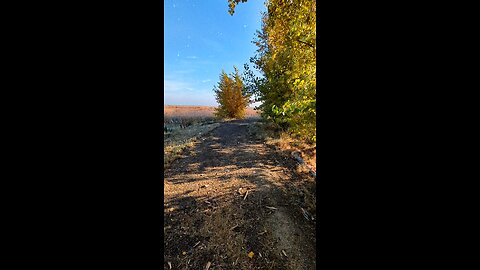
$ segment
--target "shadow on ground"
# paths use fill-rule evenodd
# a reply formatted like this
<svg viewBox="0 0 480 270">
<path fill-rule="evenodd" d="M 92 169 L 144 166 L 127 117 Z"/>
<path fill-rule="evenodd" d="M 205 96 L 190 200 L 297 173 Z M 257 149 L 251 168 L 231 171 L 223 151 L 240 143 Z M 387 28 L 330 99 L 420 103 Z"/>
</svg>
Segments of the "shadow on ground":
<svg viewBox="0 0 480 270">
<path fill-rule="evenodd" d="M 253 120 L 227 122 L 214 130 L 200 143 L 185 153 L 185 158 L 176 160 L 169 169 L 165 171 L 164 228 L 165 237 L 164 248 L 165 269 L 169 269 L 168 261 L 174 269 L 204 269 L 209 261 L 213 269 L 315 269 L 315 220 L 307 219 L 300 208 L 305 208 L 306 190 L 315 190 L 315 182 L 303 176 L 292 177 L 292 170 L 296 165 L 294 161 L 282 156 L 265 146 L 261 140 L 249 133 Z M 252 258 L 247 256 L 250 252 L 254 254 Z"/>
</svg>

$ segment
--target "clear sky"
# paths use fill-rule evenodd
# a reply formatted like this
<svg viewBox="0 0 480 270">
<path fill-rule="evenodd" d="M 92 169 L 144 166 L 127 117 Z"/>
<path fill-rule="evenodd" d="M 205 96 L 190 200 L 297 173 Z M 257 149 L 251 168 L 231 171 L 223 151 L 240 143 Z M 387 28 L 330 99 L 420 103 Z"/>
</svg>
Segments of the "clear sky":
<svg viewBox="0 0 480 270">
<path fill-rule="evenodd" d="M 249 62 L 250 57 L 254 56 L 257 47 L 252 43 L 255 35 L 255 31 L 261 28 L 261 12 L 266 10 L 263 0 L 250 0 L 245 3 L 240 3 L 236 8 L 233 17 L 228 12 L 228 0 L 165 0 L 164 6 L 164 105 L 198 105 L 217 106 L 213 90 L 214 85 L 218 84 L 220 72 L 224 69 L 228 73 L 232 73 L 234 64 L 242 73 L 244 64 Z"/>
</svg>

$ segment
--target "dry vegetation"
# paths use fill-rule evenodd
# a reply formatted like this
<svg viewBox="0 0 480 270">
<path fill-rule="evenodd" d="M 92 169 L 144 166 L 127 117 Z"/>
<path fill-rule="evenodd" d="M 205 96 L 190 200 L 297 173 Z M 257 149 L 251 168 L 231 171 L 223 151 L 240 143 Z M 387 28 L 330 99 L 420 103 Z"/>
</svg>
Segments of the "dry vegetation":
<svg viewBox="0 0 480 270">
<path fill-rule="evenodd" d="M 188 147 L 192 147 L 195 143 L 199 141 L 201 137 L 217 127 L 222 120 L 216 119 L 214 116 L 215 107 L 207 106 L 164 106 L 164 168 L 167 168 L 172 161 L 182 156 L 182 152 Z M 258 112 L 248 107 L 246 113 L 246 118 L 258 118 L 259 116 Z"/>
<path fill-rule="evenodd" d="M 292 157 L 292 154 L 296 156 L 300 156 L 307 166 L 299 166 L 297 170 L 308 170 L 308 167 L 316 173 L 316 143 L 308 143 L 304 141 L 297 139 L 293 138 L 286 133 L 282 132 L 276 128 L 274 124 L 270 123 L 263 123 L 261 129 L 258 136 L 260 136 L 265 140 L 267 145 L 273 146 L 276 150 L 283 152 L 284 155 Z"/>
<path fill-rule="evenodd" d="M 170 133 L 165 133 L 169 136 L 164 138 L 164 168 L 167 168 L 171 162 L 178 158 L 182 157 L 182 153 L 186 147 L 192 147 L 195 143 L 199 141 L 202 136 L 220 125 L 220 123 L 207 123 L 203 124 L 194 124 L 188 127 L 184 128 L 179 128 L 174 130 Z"/>
<path fill-rule="evenodd" d="M 164 114 L 165 120 L 178 119 L 198 118 L 199 119 L 214 119 L 214 115 L 215 107 L 209 106 L 183 106 L 165 105 L 164 108 Z M 252 108 L 248 107 L 246 111 L 246 118 L 260 117 L 257 111 Z"/>
<path fill-rule="evenodd" d="M 181 106 L 165 105 L 164 108 L 164 114 L 165 120 L 180 119 L 192 118 L 205 119 L 209 119 L 207 118 L 214 119 L 213 113 L 214 111 L 214 107 L 206 106 Z"/>
<path fill-rule="evenodd" d="M 296 157 L 298 156 L 305 162 L 307 166 L 299 166 L 299 170 L 303 170 L 309 167 L 316 172 L 316 144 L 309 144 L 298 140 L 291 137 L 284 133 L 281 133 L 278 138 L 271 138 L 265 143 L 275 145 L 279 150 L 284 151 L 291 155 Z"/>
</svg>

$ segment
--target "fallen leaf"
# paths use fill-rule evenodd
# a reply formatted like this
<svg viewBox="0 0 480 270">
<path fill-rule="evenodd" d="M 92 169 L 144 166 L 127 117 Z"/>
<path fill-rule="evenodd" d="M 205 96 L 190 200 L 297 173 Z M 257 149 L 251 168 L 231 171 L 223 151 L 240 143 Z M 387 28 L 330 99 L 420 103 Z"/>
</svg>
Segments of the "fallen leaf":
<svg viewBox="0 0 480 270">
<path fill-rule="evenodd" d="M 185 250 L 183 253 L 182 251 L 182 255 L 186 255 L 186 254 Z"/>
<path fill-rule="evenodd" d="M 252 251 L 248 253 L 248 257 L 251 258 L 253 258 L 254 254 L 254 252 Z"/>
<path fill-rule="evenodd" d="M 272 210 L 277 210 L 277 208 L 268 206 L 265 207 Z"/>
<path fill-rule="evenodd" d="M 211 262 L 209 262 L 211 261 L 207 262 L 207 264 L 205 268 L 205 270 L 208 270 L 210 268 Z"/>
<path fill-rule="evenodd" d="M 286 255 L 286 253 L 283 249 L 282 252 L 285 257 L 289 257 Z"/>
<path fill-rule="evenodd" d="M 168 262 L 169 268 L 172 269 L 171 262 Z"/>
</svg>

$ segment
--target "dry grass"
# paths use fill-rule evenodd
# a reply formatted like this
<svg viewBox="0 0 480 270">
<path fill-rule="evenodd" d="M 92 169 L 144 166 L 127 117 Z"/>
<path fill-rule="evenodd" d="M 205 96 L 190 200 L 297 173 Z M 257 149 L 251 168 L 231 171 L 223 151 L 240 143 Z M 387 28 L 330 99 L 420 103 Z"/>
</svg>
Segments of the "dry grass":
<svg viewBox="0 0 480 270">
<path fill-rule="evenodd" d="M 280 150 L 289 152 L 298 151 L 301 153 L 301 157 L 308 166 L 312 167 L 316 172 L 316 144 L 310 144 L 303 141 L 299 141 L 298 139 L 295 139 L 285 133 L 280 133 L 279 138 L 268 140 L 267 143 L 277 146 Z"/>
<path fill-rule="evenodd" d="M 164 126 L 169 130 L 164 132 L 164 168 L 166 168 L 176 159 L 182 156 L 182 152 L 187 148 L 191 147 L 205 134 L 217 127 L 222 120 L 216 119 L 214 115 L 215 107 L 209 106 L 182 106 L 168 105 L 164 107 Z M 246 114 L 246 118 L 258 118 L 260 113 L 252 108 L 247 108 Z"/>
<path fill-rule="evenodd" d="M 214 107 L 202 106 L 164 106 L 164 127 L 169 130 L 164 131 L 164 168 L 167 168 L 173 161 L 182 156 L 182 153 L 186 148 L 191 147 L 196 143 L 201 136 L 220 125 L 216 122 L 213 115 Z"/>
<path fill-rule="evenodd" d="M 164 115 L 165 119 L 180 118 L 214 118 L 215 107 L 211 106 L 185 106 L 166 105 L 164 108 Z M 246 118 L 255 117 L 259 117 L 259 112 L 252 108 L 248 107 L 246 111 Z"/>
<path fill-rule="evenodd" d="M 187 148 L 194 146 L 196 142 L 198 142 L 202 136 L 220 125 L 220 123 L 213 123 L 204 125 L 200 124 L 196 124 L 192 125 L 187 128 L 183 129 L 178 129 L 169 134 L 168 138 L 164 138 L 164 168 L 167 168 L 173 161 L 182 156 L 182 152 Z"/>
<path fill-rule="evenodd" d="M 255 128 L 258 136 L 265 140 L 267 145 L 270 145 L 290 156 L 292 152 L 296 151 L 300 152 L 301 157 L 307 165 L 311 167 L 316 172 L 316 144 L 307 143 L 307 142 L 296 139 L 286 133 L 279 130 L 271 123 L 264 123 L 261 127 Z M 302 171 L 305 169 L 303 166 L 299 166 L 298 170 Z"/>
<path fill-rule="evenodd" d="M 311 213 L 316 213 L 316 201 L 315 188 L 316 178 L 312 177 L 310 169 L 316 172 L 316 144 L 311 144 L 300 141 L 277 129 L 275 125 L 269 122 L 263 122 L 252 126 L 249 131 L 252 136 L 264 140 L 265 144 L 276 150 L 283 158 L 291 160 L 297 165 L 290 167 L 295 171 L 299 181 L 293 181 L 289 183 L 289 190 L 290 194 L 296 194 L 303 198 L 305 209 Z M 308 166 L 298 164 L 292 157 L 292 152 L 296 151 L 299 152 L 301 157 Z"/>
<path fill-rule="evenodd" d="M 165 106 L 164 107 L 164 115 L 165 119 L 180 118 L 189 118 L 193 117 L 198 118 L 212 118 L 214 117 L 213 112 L 214 114 L 214 107 L 206 106 L 181 106 L 167 105 Z"/>
</svg>

